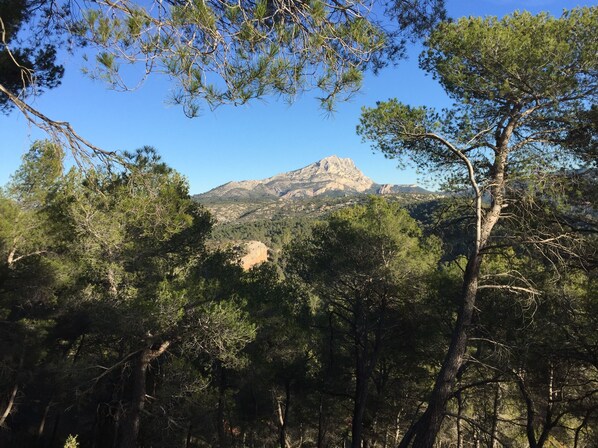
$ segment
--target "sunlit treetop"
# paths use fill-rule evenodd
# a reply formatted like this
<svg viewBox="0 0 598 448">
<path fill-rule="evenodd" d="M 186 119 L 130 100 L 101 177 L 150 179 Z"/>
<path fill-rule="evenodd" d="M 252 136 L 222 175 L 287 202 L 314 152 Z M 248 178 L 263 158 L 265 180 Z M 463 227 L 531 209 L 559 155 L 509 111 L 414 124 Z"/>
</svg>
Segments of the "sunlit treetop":
<svg viewBox="0 0 598 448">
<path fill-rule="evenodd" d="M 423 69 L 435 75 L 449 94 L 460 102 L 491 102 L 495 108 L 495 103 L 521 105 L 542 100 L 563 101 L 584 98 L 596 91 L 596 57 L 598 53 L 598 42 L 595 38 L 598 21 L 598 8 L 580 8 L 565 12 L 561 18 L 554 17 L 547 13 L 533 15 L 527 12 L 516 12 L 501 19 L 494 17 L 481 18 L 477 17 L 462 18 L 453 23 L 445 22 L 439 25 L 427 42 L 428 50 L 422 54 L 420 61 Z"/>
<path fill-rule="evenodd" d="M 560 19 L 545 13 L 535 15 L 517 12 L 501 19 L 470 17 L 442 23 L 432 32 L 420 57 L 420 66 L 437 79 L 454 101 L 453 107 L 439 112 L 424 106 L 405 105 L 395 100 L 380 102 L 375 108 L 365 109 L 358 131 L 389 157 L 412 158 L 422 167 L 435 168 L 446 174 L 455 167 L 465 170 L 464 157 L 468 158 L 479 172 L 489 179 L 493 178 L 496 158 L 510 162 L 509 175 L 512 179 L 517 171 L 548 170 L 581 160 L 588 162 L 595 150 L 595 110 L 598 79 L 598 42 L 595 38 L 598 32 L 598 8 L 579 8 L 564 13 Z"/>
</svg>

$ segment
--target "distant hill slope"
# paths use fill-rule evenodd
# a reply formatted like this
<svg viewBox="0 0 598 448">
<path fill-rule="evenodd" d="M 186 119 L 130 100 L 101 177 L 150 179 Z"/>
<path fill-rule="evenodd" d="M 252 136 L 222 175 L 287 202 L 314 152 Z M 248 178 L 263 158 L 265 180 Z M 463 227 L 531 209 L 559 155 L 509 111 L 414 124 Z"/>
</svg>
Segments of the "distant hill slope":
<svg viewBox="0 0 598 448">
<path fill-rule="evenodd" d="M 223 242 L 230 241 L 234 242 L 256 240 L 265 243 L 268 247 L 280 249 L 283 245 L 309 231 L 313 223 L 322 219 L 334 212 L 344 208 L 367 203 L 369 195 L 362 194 L 349 197 L 338 198 L 322 197 L 291 201 L 283 200 L 274 200 L 258 202 L 243 201 L 225 202 L 203 202 L 204 206 L 216 217 L 217 222 L 212 234 L 212 240 Z M 431 212 L 437 208 L 442 195 L 397 194 L 388 195 L 388 200 L 399 204 L 407 209 L 413 217 L 424 224 L 431 218 Z"/>
<path fill-rule="evenodd" d="M 266 198 L 255 199 L 247 198 L 206 198 L 196 197 L 196 199 L 210 211 L 216 220 L 217 227 L 224 225 L 242 225 L 246 223 L 258 221 L 276 221 L 290 219 L 294 220 L 315 219 L 346 207 L 366 203 L 369 194 L 362 193 L 344 196 L 322 196 L 306 198 L 295 198 L 294 200 Z M 437 194 L 403 193 L 391 193 L 386 196 L 392 201 L 397 201 L 403 204 L 428 201 L 441 197 Z"/>
<path fill-rule="evenodd" d="M 218 199 L 235 200 L 300 199 L 322 196 L 334 197 L 364 194 L 384 194 L 411 193 L 426 194 L 430 192 L 416 185 L 384 185 L 375 183 L 361 172 L 350 158 L 340 158 L 336 156 L 330 156 L 300 169 L 280 174 L 261 180 L 233 181 L 213 189 L 205 193 L 195 196 L 200 202 L 213 201 Z"/>
<path fill-rule="evenodd" d="M 339 209 L 367 202 L 368 196 L 379 194 L 387 196 L 389 200 L 410 207 L 434 201 L 442 196 L 414 185 L 383 185 L 375 183 L 361 172 L 351 159 L 331 156 L 300 169 L 261 180 L 231 182 L 193 197 L 211 212 L 217 221 L 210 240 L 219 247 L 225 246 L 238 248 L 245 256 L 240 260 L 245 267 L 253 266 L 253 258 L 263 261 L 265 246 L 268 258 L 276 258 L 284 245 L 296 238 L 309 232 L 313 223 Z M 259 242 L 265 244 L 257 255 L 252 248 Z M 250 258 L 250 262 L 242 261 Z"/>
</svg>

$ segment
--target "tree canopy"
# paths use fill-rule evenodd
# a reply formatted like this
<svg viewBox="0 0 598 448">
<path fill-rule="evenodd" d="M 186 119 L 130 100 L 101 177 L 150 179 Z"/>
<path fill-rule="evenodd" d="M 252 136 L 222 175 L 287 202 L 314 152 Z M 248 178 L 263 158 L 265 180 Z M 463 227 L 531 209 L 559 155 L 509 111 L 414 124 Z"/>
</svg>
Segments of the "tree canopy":
<svg viewBox="0 0 598 448">
<path fill-rule="evenodd" d="M 553 196 L 557 191 L 552 174 L 559 168 L 570 172 L 584 162 L 583 153 L 591 150 L 593 124 L 589 119 L 595 106 L 598 77 L 596 32 L 598 24 L 598 8 L 580 8 L 564 13 L 560 19 L 544 14 L 515 13 L 502 19 L 470 17 L 443 23 L 430 35 L 420 59 L 421 66 L 437 78 L 455 102 L 453 107 L 439 113 L 425 107 L 415 107 L 392 100 L 380 103 L 374 108 L 364 109 L 358 132 L 389 157 L 410 157 L 422 167 L 445 173 L 450 184 L 472 197 L 473 229 L 467 267 L 464 274 L 462 304 L 453 332 L 451 344 L 426 411 L 414 429 L 415 447 L 432 447 L 442 422 L 445 408 L 458 371 L 464 363 L 469 327 L 473 318 L 483 255 L 497 245 L 505 245 L 504 234 L 495 231 L 500 220 L 524 215 L 516 210 L 525 204 L 532 206 L 538 203 L 523 198 Z M 556 235 L 526 233 L 527 238 L 536 243 L 562 241 L 572 234 L 565 224 L 554 228 Z"/>
<path fill-rule="evenodd" d="M 85 69 L 91 76 L 104 80 L 112 88 L 128 90 L 138 85 L 149 75 L 165 74 L 172 82 L 171 100 L 182 105 L 186 115 L 194 116 L 206 105 L 211 108 L 224 104 L 242 104 L 252 99 L 274 95 L 290 100 L 303 92 L 315 89 L 323 107 L 331 111 L 337 99 L 346 98 L 359 89 L 364 71 L 378 69 L 404 55 L 406 39 L 421 35 L 445 15 L 443 0 L 408 1 L 396 0 L 379 5 L 365 1 L 346 2 L 267 0 L 236 2 L 225 0 L 193 1 L 153 1 L 149 2 L 96 0 L 81 4 L 67 0 L 48 3 L 26 0 L 3 2 L 0 17 L 6 25 L 0 62 L 5 69 L 0 78 L 0 98 L 5 109 L 15 106 L 30 120 L 70 146 L 78 153 L 107 154 L 79 135 L 66 123 L 49 118 L 26 102 L 26 96 L 57 85 L 64 69 L 55 63 L 57 51 L 85 47 L 91 62 Z M 57 46 L 57 37 L 69 45 Z M 29 29 L 16 37 L 25 24 Z"/>
<path fill-rule="evenodd" d="M 57 46 L 54 40 L 55 30 L 48 26 L 32 30 L 28 29 L 34 16 L 38 16 L 47 26 L 49 19 L 47 15 L 51 8 L 39 0 L 7 0 L 0 3 L 0 86 L 14 94 L 39 94 L 42 90 L 58 86 L 64 73 L 64 67 L 56 62 Z M 5 93 L 0 98 L 0 111 L 6 112 L 16 106 Z M 33 33 L 30 39 L 23 42 L 21 34 Z"/>
<path fill-rule="evenodd" d="M 405 210 L 380 198 L 372 197 L 366 206 L 356 206 L 336 212 L 323 224 L 314 228 L 311 236 L 303 241 L 296 241 L 290 251 L 290 270 L 297 272 L 314 291 L 320 303 L 321 313 L 329 313 L 330 331 L 338 332 L 341 340 L 338 344 L 351 354 L 354 381 L 351 447 L 361 448 L 370 392 L 369 383 L 381 360 L 389 357 L 389 352 L 402 344 L 394 339 L 414 340 L 413 312 L 419 302 L 429 293 L 430 277 L 437 267 L 440 250 L 435 240 L 424 240 L 418 225 Z"/>
<path fill-rule="evenodd" d="M 451 342 L 447 338 L 456 326 L 455 317 L 464 310 L 462 284 L 471 280 L 470 218 L 454 214 L 459 226 L 436 222 L 438 214 L 454 202 L 452 197 L 437 198 L 411 210 L 425 224 L 421 225 L 395 202 L 380 198 L 307 222 L 299 237 L 292 223 L 276 228 L 288 232 L 287 245 L 275 260 L 243 272 L 233 252 L 218 249 L 215 241 L 206 241 L 213 221 L 205 210 L 189 198 L 185 179 L 161 162 L 154 149 L 146 147 L 126 156 L 133 170 L 63 168 L 64 151 L 51 142 L 35 142 L 7 186 L 0 193 L 0 444 L 14 447 L 37 445 L 61 447 L 75 439 L 80 446 L 248 447 L 257 446 L 396 446 L 412 441 Z M 443 419 L 437 442 L 539 448 L 553 443 L 580 448 L 596 439 L 598 377 L 596 343 L 596 232 L 585 232 L 577 237 L 584 253 L 550 252 L 524 242 L 486 251 L 477 273 L 476 309 L 468 326 L 465 354 L 442 411 Z M 524 221 L 545 228 L 555 225 L 552 216 L 537 215 Z M 513 221 L 502 220 L 497 226 L 501 234 L 519 230 Z"/>
</svg>

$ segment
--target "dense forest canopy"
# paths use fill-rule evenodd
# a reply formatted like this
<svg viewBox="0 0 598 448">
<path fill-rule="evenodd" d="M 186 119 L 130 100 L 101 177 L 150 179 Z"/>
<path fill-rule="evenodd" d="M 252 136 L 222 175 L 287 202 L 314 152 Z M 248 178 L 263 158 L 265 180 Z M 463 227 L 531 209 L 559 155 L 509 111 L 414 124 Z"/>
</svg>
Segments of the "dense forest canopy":
<svg viewBox="0 0 598 448">
<path fill-rule="evenodd" d="M 450 197 L 433 202 L 425 229 L 396 204 L 380 198 L 318 218 L 300 238 L 291 238 L 275 264 L 264 264 L 244 273 L 236 263 L 235 255 L 205 247 L 212 222 L 206 212 L 189 198 L 184 180 L 162 163 L 150 147 L 127 156 L 135 172 L 63 170 L 63 151 L 49 141 L 34 144 L 1 196 L 0 230 L 2 261 L 0 289 L 2 357 L 2 443 L 8 446 L 39 444 L 62 447 L 69 436 L 82 446 L 279 446 L 399 445 L 419 419 L 445 355 L 460 302 L 461 269 L 467 261 L 467 227 Z M 468 352 L 445 407 L 438 443 L 483 443 L 496 446 L 542 446 L 553 442 L 588 447 L 596 437 L 598 368 L 596 346 L 596 237 L 591 232 L 577 234 L 587 252 L 547 257 L 545 252 L 516 243 L 487 255 L 481 268 L 476 317 L 469 327 Z"/>
<path fill-rule="evenodd" d="M 390 158 L 410 158 L 429 172 L 443 172 L 449 194 L 402 208 L 400 202 L 377 197 L 309 219 L 300 217 L 268 227 L 263 223 L 213 232 L 214 220 L 189 194 L 186 178 L 165 164 L 151 146 L 120 155 L 121 165 L 68 166 L 64 158 L 69 148 L 56 141 L 35 141 L 7 185 L 0 190 L 0 446 L 95 447 L 429 447 L 598 447 L 598 230 L 596 156 L 597 8 L 578 8 L 557 18 L 518 12 L 501 19 L 473 17 L 439 23 L 427 37 L 420 65 L 443 83 L 455 106 L 440 112 L 390 99 L 364 111 L 357 131 Z M 193 113 L 194 101 L 239 102 L 273 91 L 292 95 L 289 70 L 325 77 L 315 83 L 333 96 L 359 80 L 354 72 L 375 61 L 376 39 L 389 38 L 371 22 L 361 20 L 362 3 L 277 2 L 229 4 L 225 2 L 94 2 L 70 35 L 104 47 L 125 57 L 140 53 L 151 69 L 168 69 L 186 91 L 180 99 Z M 210 236 L 242 235 L 244 231 L 265 234 L 280 246 L 276 258 L 244 272 L 236 252 L 208 243 Z M 23 66 L 41 64 L 31 52 L 14 53 L 14 34 L 34 17 L 50 17 L 62 3 L 12 2 L 7 21 L 2 59 L 18 53 Z M 391 3 L 390 15 L 424 27 L 435 25 L 439 2 L 415 2 L 430 14 L 398 9 Z M 9 71 L 0 73 L 3 107 L 14 105 L 27 114 L 37 113 L 23 99 L 30 85 L 8 86 Z M 217 68 L 229 82 L 221 92 L 203 83 L 202 71 Z M 116 83 L 116 61 L 109 52 L 98 54 L 104 77 Z M 49 89 L 62 75 L 52 54 L 45 55 Z M 76 12 L 61 9 L 66 22 Z"/>
</svg>

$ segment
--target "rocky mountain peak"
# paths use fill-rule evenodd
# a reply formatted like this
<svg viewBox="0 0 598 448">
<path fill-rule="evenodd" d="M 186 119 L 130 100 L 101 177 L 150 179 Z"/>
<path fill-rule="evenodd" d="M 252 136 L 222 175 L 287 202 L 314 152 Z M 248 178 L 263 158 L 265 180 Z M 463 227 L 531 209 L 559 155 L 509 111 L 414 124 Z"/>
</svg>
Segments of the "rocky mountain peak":
<svg viewBox="0 0 598 448">
<path fill-rule="evenodd" d="M 264 180 L 265 183 L 285 181 L 296 183 L 329 183 L 342 184 L 346 188 L 337 188 L 335 189 L 343 190 L 347 189 L 359 192 L 365 191 L 374 185 L 373 181 L 367 177 L 357 168 L 352 160 L 348 158 L 341 158 L 337 156 L 330 156 L 300 169 L 278 175 Z"/>
<path fill-rule="evenodd" d="M 324 170 L 330 172 L 349 171 L 354 170 L 359 171 L 356 167 L 352 159 L 348 158 L 341 158 L 335 155 L 334 155 L 324 158 L 314 164 L 320 167 Z"/>
<path fill-rule="evenodd" d="M 379 191 L 381 186 L 375 183 L 358 169 L 350 158 L 343 158 L 333 155 L 296 170 L 280 174 L 261 180 L 253 180 L 234 182 L 230 182 L 201 195 L 198 195 L 198 199 L 204 198 L 209 199 L 220 198 L 235 199 L 280 198 L 284 199 L 295 198 L 305 198 L 324 195 L 329 196 L 344 196 L 365 193 L 376 194 L 393 193 L 399 191 L 401 187 L 388 185 L 383 188 L 383 192 Z"/>
</svg>

